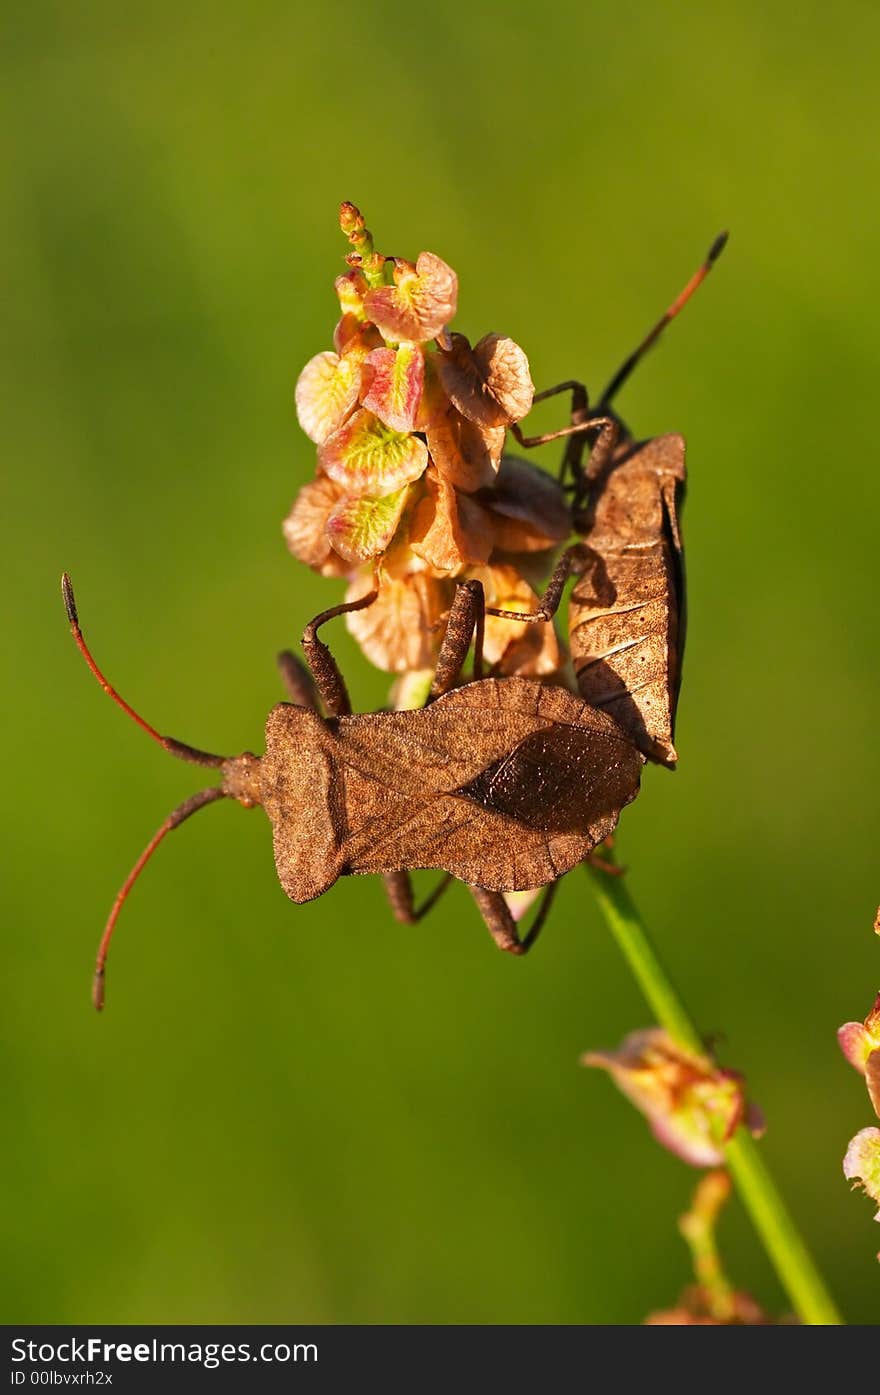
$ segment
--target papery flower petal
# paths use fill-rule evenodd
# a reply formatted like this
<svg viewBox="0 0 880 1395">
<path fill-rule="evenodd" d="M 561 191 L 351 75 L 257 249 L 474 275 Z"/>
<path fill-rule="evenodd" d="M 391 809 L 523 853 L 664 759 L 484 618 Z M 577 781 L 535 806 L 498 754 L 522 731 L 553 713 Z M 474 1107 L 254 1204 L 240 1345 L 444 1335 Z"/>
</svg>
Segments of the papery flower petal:
<svg viewBox="0 0 880 1395">
<path fill-rule="evenodd" d="M 837 1034 L 838 1042 L 843 1053 L 852 1066 L 862 1074 L 865 1074 L 868 1058 L 877 1046 L 863 1024 L 856 1022 L 848 1022 L 839 1028 Z"/>
<path fill-rule="evenodd" d="M 479 493 L 479 500 L 491 510 L 496 549 L 504 552 L 514 553 L 542 551 L 555 546 L 569 536 L 572 530 L 570 510 L 562 485 L 552 476 L 529 462 L 504 454 L 493 486 Z"/>
<path fill-rule="evenodd" d="M 380 498 L 419 478 L 428 464 L 428 454 L 424 442 L 414 435 L 392 431 L 370 412 L 360 408 L 346 423 L 320 446 L 318 454 L 319 464 L 326 474 L 342 486 L 346 494 L 355 497 L 365 496 Z"/>
<path fill-rule="evenodd" d="M 301 488 L 283 525 L 283 532 L 289 549 L 297 559 L 317 571 L 329 576 L 350 575 L 352 568 L 333 551 L 326 531 L 329 518 L 343 496 L 339 486 L 325 476 L 320 476 Z"/>
<path fill-rule="evenodd" d="M 431 667 L 435 663 L 441 635 L 440 621 L 452 600 L 452 584 L 419 572 L 396 578 L 383 576 L 377 598 L 372 605 L 346 615 L 346 625 L 369 660 L 380 669 L 391 672 L 403 672 Z M 357 578 L 346 591 L 346 601 L 358 599 L 374 588 L 373 576 Z"/>
<path fill-rule="evenodd" d="M 325 351 L 314 356 L 301 371 L 295 390 L 295 399 L 298 418 L 301 426 L 311 440 L 320 445 L 340 427 L 356 406 L 360 387 L 360 364 L 353 358 L 341 357 L 333 351 Z"/>
<path fill-rule="evenodd" d="M 394 272 L 395 284 L 391 286 L 380 286 L 368 291 L 364 301 L 365 313 L 377 326 L 387 340 L 394 342 L 405 341 L 423 343 L 435 338 L 456 313 L 458 284 L 455 272 L 434 253 L 421 252 L 414 267 L 402 259 L 396 261 Z"/>
<path fill-rule="evenodd" d="M 518 923 L 542 894 L 545 888 L 535 888 L 522 891 L 503 893 L 504 899 L 510 911 L 514 921 Z"/>
<path fill-rule="evenodd" d="M 344 352 L 346 345 L 356 337 L 363 323 L 354 313 L 344 313 L 334 328 L 333 341 L 335 352 L 340 355 Z"/>
<path fill-rule="evenodd" d="M 528 360 L 523 350 L 511 339 L 495 334 L 486 335 L 473 349 L 464 335 L 452 334 L 450 351 L 435 355 L 439 375 L 445 391 L 460 412 L 469 419 L 484 427 L 508 426 L 524 417 L 530 411 L 534 396 L 534 386 L 531 379 Z"/>
<path fill-rule="evenodd" d="M 423 388 L 417 411 L 414 430 L 421 432 L 425 432 L 444 416 L 451 406 L 440 382 L 436 369 L 433 364 L 434 355 L 423 355 Z"/>
<path fill-rule="evenodd" d="M 357 269 L 352 269 L 336 278 L 334 285 L 339 301 L 343 316 L 350 314 L 356 317 L 360 320 L 364 320 L 364 299 L 368 289 L 367 282 L 362 272 Z"/>
<path fill-rule="evenodd" d="M 868 1058 L 865 1071 L 867 1090 L 876 1115 L 880 1118 L 880 1049 L 871 1053 Z"/>
<path fill-rule="evenodd" d="M 344 355 L 353 362 L 363 363 L 369 353 L 374 349 L 381 346 L 383 341 L 375 327 L 352 314 L 346 313 L 338 322 L 334 330 L 334 348 L 340 355 Z"/>
<path fill-rule="evenodd" d="M 504 675 L 539 676 L 548 675 L 558 671 L 564 659 L 553 622 L 517 622 L 486 614 L 483 651 L 486 662 L 498 666 Z M 490 567 L 473 574 L 482 582 L 488 606 L 500 609 L 533 612 L 539 607 L 539 598 L 513 565 L 494 564 Z"/>
<path fill-rule="evenodd" d="M 471 492 L 493 483 L 500 464 L 505 436 L 505 428 L 483 428 L 461 416 L 451 403 L 427 425 L 426 432 L 428 447 L 432 459 L 444 476 L 461 490 Z"/>
<path fill-rule="evenodd" d="M 872 1126 L 861 1130 L 850 1142 L 843 1163 L 843 1171 L 846 1178 L 856 1184 L 860 1183 L 864 1191 L 871 1199 L 880 1204 L 880 1129 Z M 880 1208 L 873 1219 L 880 1221 Z"/>
<path fill-rule="evenodd" d="M 406 502 L 408 486 L 392 494 L 376 499 L 369 498 L 341 499 L 327 520 L 327 532 L 333 548 L 342 557 L 356 566 L 382 554 L 390 544 L 397 528 Z"/>
<path fill-rule="evenodd" d="M 688 1163 L 697 1166 L 717 1166 L 723 1161 L 722 1146 L 745 1116 L 745 1101 L 742 1080 L 735 1073 L 718 1069 L 709 1059 L 684 1050 L 662 1029 L 654 1028 L 631 1033 L 616 1052 L 591 1052 L 582 1057 L 582 1063 L 608 1070 L 618 1087 L 646 1117 L 657 1140 Z"/>
<path fill-rule="evenodd" d="M 872 1007 L 863 1023 L 849 1021 L 838 1030 L 838 1043 L 847 1059 L 866 1079 L 869 1096 L 876 1113 L 880 1118 L 880 994 L 878 994 Z"/>
<path fill-rule="evenodd" d="M 377 416 L 387 427 L 400 432 L 411 432 L 415 427 L 424 385 L 424 355 L 416 344 L 402 344 L 396 349 L 376 348 L 367 356 L 365 376 L 366 390 L 362 395 L 362 405 Z"/>
<path fill-rule="evenodd" d="M 467 564 L 487 562 L 492 546 L 492 534 L 486 512 L 467 495 L 459 494 L 450 482 L 431 466 L 425 476 L 426 494 L 414 509 L 409 531 L 410 543 L 413 552 L 437 570 L 455 573 Z"/>
</svg>

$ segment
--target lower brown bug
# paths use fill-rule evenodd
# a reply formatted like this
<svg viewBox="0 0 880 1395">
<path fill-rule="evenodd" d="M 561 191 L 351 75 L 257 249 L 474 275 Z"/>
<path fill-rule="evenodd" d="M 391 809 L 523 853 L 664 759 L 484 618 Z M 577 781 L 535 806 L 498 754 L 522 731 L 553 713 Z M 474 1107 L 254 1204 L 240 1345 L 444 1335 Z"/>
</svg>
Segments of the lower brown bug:
<svg viewBox="0 0 880 1395">
<path fill-rule="evenodd" d="M 283 890 L 299 904 L 323 894 L 342 874 L 381 873 L 396 916 L 407 923 L 419 920 L 453 877 L 467 883 L 495 941 L 502 950 L 521 955 L 531 947 L 545 919 L 558 879 L 590 854 L 615 828 L 621 809 L 637 795 L 643 756 L 618 722 L 565 689 L 521 677 L 482 678 L 481 642 L 483 591 L 477 580 L 458 584 L 427 705 L 416 711 L 352 714 L 344 679 L 317 630 L 331 618 L 371 603 L 375 594 L 321 613 L 309 624 L 302 639 L 308 668 L 286 652 L 279 662 L 292 702 L 277 704 L 266 719 L 266 755 L 218 756 L 161 735 L 122 699 L 96 664 L 82 636 L 71 581 L 65 573 L 61 586 L 72 635 L 97 680 L 118 705 L 172 756 L 220 771 L 220 783 L 191 796 L 168 816 L 147 845 L 116 897 L 98 950 L 93 997 L 96 1008 L 103 1007 L 105 966 L 109 944 L 121 907 L 141 871 L 165 835 L 207 804 L 230 797 L 248 808 L 262 804 L 272 824 L 276 868 Z M 503 892 L 547 887 L 530 930 L 521 940 Z M 435 868 L 448 874 L 423 907 L 415 908 L 408 873 L 414 868 Z M 455 688 L 473 640 L 474 681 Z"/>
</svg>

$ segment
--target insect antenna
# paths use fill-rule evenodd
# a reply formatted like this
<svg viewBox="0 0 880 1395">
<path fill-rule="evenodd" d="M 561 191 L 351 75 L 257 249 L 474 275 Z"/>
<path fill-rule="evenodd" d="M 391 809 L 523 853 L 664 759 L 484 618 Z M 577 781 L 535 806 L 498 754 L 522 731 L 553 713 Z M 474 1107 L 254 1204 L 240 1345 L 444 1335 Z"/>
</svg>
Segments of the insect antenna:
<svg viewBox="0 0 880 1395">
<path fill-rule="evenodd" d="M 601 396 L 598 409 L 600 411 L 609 404 L 627 380 L 643 356 L 657 340 L 665 328 L 679 313 L 707 276 L 726 245 L 729 234 L 725 230 L 716 237 L 703 263 L 690 279 L 681 292 L 637 347 L 616 372 Z"/>
<path fill-rule="evenodd" d="M 171 812 L 158 829 L 140 856 L 117 894 L 101 938 L 97 956 L 92 996 L 95 1008 L 101 1010 L 104 1005 L 104 976 L 110 942 L 123 905 L 139 876 L 166 835 L 203 807 L 220 799 L 232 797 L 247 805 L 255 802 L 252 791 L 240 784 L 239 776 L 248 774 L 249 764 L 256 758 L 246 756 L 233 759 L 209 753 L 162 735 L 126 702 L 106 678 L 94 659 L 81 631 L 73 588 L 69 575 L 65 572 L 62 577 L 62 593 L 71 633 L 89 668 L 103 689 L 136 724 L 169 753 L 187 762 L 211 768 L 224 769 L 224 784 L 197 792 Z"/>
<path fill-rule="evenodd" d="M 123 905 L 139 876 L 166 835 L 203 807 L 228 796 L 224 787 L 213 787 L 198 792 L 183 802 L 168 815 L 137 860 L 116 896 L 101 938 L 97 955 L 92 994 L 94 1007 L 99 1011 L 103 1009 L 105 1000 L 105 971 L 110 942 Z"/>
<path fill-rule="evenodd" d="M 172 755 L 185 761 L 207 767 L 220 768 L 227 761 L 226 757 L 205 752 L 169 737 L 163 736 L 128 704 L 106 678 L 92 656 L 81 631 L 73 588 L 69 575 L 65 572 L 62 577 L 62 593 L 71 633 L 86 663 L 100 685 L 119 707 L 146 733 Z"/>
</svg>

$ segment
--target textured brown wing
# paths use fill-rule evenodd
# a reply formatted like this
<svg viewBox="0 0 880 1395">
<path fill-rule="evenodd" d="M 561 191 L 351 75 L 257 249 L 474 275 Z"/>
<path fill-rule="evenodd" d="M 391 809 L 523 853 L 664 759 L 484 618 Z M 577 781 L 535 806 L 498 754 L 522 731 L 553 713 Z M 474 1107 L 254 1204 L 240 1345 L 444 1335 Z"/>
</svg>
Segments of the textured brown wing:
<svg viewBox="0 0 880 1395">
<path fill-rule="evenodd" d="M 590 561 L 572 593 L 569 615 L 571 652 L 581 694 L 591 704 L 609 712 L 649 758 L 671 766 L 678 760 L 673 744 L 675 710 L 679 691 L 684 630 L 683 554 L 678 519 L 686 475 L 684 439 L 678 435 L 665 435 L 640 444 L 621 444 L 605 478 L 598 483 L 586 545 Z"/>
<path fill-rule="evenodd" d="M 578 863 L 615 827 L 620 811 L 637 794 L 642 758 L 614 721 L 565 690 L 518 677 L 470 683 L 419 711 L 348 716 L 334 723 L 347 825 L 343 870 L 360 874 L 419 868 L 439 868 L 464 881 L 502 892 L 546 885 Z"/>
</svg>

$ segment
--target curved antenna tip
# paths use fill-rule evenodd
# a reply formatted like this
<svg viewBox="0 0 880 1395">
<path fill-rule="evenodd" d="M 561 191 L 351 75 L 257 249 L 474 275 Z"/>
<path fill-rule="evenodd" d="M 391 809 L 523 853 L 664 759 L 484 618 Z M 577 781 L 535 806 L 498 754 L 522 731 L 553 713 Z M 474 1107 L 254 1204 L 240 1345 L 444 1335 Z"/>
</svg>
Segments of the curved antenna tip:
<svg viewBox="0 0 880 1395">
<path fill-rule="evenodd" d="M 71 625 L 78 625 L 78 616 L 72 584 L 69 574 L 65 571 L 62 575 L 61 582 L 62 595 L 68 620 Z"/>
<path fill-rule="evenodd" d="M 729 230 L 723 230 L 717 236 L 710 249 L 706 260 L 709 265 L 713 264 L 721 254 L 727 244 L 729 237 Z"/>
</svg>

